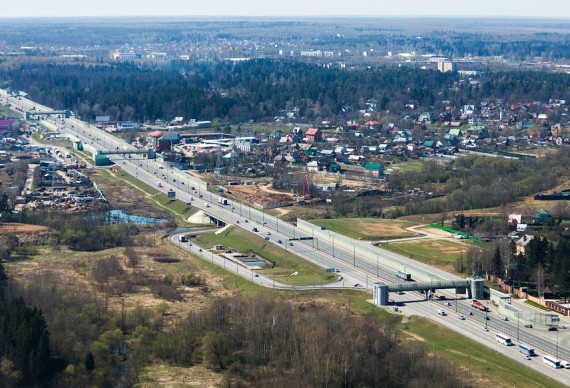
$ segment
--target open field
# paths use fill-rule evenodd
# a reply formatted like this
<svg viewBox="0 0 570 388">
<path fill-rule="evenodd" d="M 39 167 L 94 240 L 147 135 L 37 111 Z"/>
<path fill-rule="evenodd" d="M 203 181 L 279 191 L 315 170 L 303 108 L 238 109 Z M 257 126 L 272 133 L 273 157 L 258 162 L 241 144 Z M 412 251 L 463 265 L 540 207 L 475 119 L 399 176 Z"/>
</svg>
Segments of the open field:
<svg viewBox="0 0 570 388">
<path fill-rule="evenodd" d="M 469 243 L 463 243 L 447 240 L 437 239 L 433 240 L 424 239 L 416 241 L 405 241 L 382 244 L 382 248 L 389 250 L 396 253 L 404 255 L 432 266 L 440 268 L 450 272 L 455 273 L 454 265 L 458 259 L 464 257 Z"/>
<path fill-rule="evenodd" d="M 370 303 L 370 293 L 354 290 L 339 291 L 335 290 L 296 291 L 292 292 L 261 288 L 206 261 L 185 253 L 176 245 L 158 235 L 140 236 L 138 242 L 144 245 L 132 248 L 140 260 L 135 269 L 126 265 L 127 255 L 125 248 L 117 248 L 94 253 L 70 251 L 64 248 L 57 252 L 48 247 L 39 247 L 40 253 L 32 259 L 6 263 L 7 271 L 15 280 L 24 283 L 33 279 L 51 280 L 62 286 L 76 289 L 80 292 L 107 293 L 109 307 L 119 313 L 123 302 L 127 311 L 140 306 L 153 310 L 164 311 L 165 327 L 172 327 L 185 318 L 188 312 L 207 308 L 214 297 L 240 294 L 255 296 L 261 292 L 273 298 L 288 300 L 299 308 L 330 309 L 357 314 L 377 314 L 387 322 L 398 324 L 400 317 L 394 316 Z M 481 383 L 502 387 L 556 387 L 560 386 L 546 377 L 475 342 L 424 319 L 413 317 L 411 322 L 402 323 L 402 341 L 421 341 L 429 351 L 435 347 L 436 356 L 445 358 L 456 364 L 459 371 L 471 374 Z M 220 383 L 224 375 L 211 372 L 201 364 L 186 368 L 160 364 L 153 364 L 144 368 L 141 376 L 140 387 L 163 386 L 184 386 L 209 387 Z M 119 259 L 123 273 L 119 278 L 134 279 L 138 285 L 130 292 L 121 292 L 116 279 L 111 278 L 109 284 L 97 284 L 92 275 L 97 262 L 113 256 Z M 178 301 L 169 301 L 156 296 L 146 284 L 161 280 L 171 276 L 185 299 Z M 205 287 L 185 287 L 178 283 L 179 276 L 192 272 L 202 277 Z M 160 263 L 154 259 L 166 257 L 178 260 L 178 262 Z"/>
<path fill-rule="evenodd" d="M 238 228 L 232 227 L 227 231 L 219 235 L 212 233 L 198 235 L 197 239 L 202 246 L 206 247 L 210 247 L 215 244 L 219 244 L 223 245 L 224 249 L 229 249 L 248 254 L 255 254 L 269 260 L 274 263 L 274 267 L 260 270 L 258 272 L 275 280 L 284 284 L 299 285 L 306 285 L 328 283 L 336 281 L 338 277 L 334 274 L 326 273 L 324 269 L 308 262 L 280 247 L 266 241 L 262 238 L 258 236 Z M 290 275 L 296 272 L 299 274 L 292 276 Z"/>
<path fill-rule="evenodd" d="M 407 221 L 392 220 L 369 218 L 348 218 L 346 219 L 317 219 L 308 221 L 313 224 L 326 227 L 327 229 L 347 236 L 353 238 L 365 240 L 376 240 L 393 239 L 420 236 L 422 235 L 405 229 L 417 224 L 413 222 Z"/>
</svg>

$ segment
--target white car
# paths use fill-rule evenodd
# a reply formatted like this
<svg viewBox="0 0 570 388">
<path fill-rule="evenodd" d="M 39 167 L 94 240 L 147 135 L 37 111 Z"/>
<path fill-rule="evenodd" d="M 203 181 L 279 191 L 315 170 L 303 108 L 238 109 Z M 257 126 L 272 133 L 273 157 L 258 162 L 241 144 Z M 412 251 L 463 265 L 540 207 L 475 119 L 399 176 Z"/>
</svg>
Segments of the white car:
<svg viewBox="0 0 570 388">
<path fill-rule="evenodd" d="M 483 327 L 483 331 L 487 332 L 490 330 L 486 327 Z"/>
<path fill-rule="evenodd" d="M 509 320 L 508 317 L 504 316 L 503 316 L 500 318 L 504 321 L 508 321 Z"/>
<path fill-rule="evenodd" d="M 461 320 L 465 320 L 465 319 L 464 315 L 459 315 L 459 319 Z"/>
</svg>

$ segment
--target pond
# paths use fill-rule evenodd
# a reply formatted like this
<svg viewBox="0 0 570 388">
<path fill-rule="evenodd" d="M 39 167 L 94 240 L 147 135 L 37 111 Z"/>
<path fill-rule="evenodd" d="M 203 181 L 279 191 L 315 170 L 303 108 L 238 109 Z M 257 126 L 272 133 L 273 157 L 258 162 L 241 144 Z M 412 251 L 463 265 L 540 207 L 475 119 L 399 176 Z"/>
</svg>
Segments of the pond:
<svg viewBox="0 0 570 388">
<path fill-rule="evenodd" d="M 165 223 L 167 219 L 147 217 L 127 214 L 122 210 L 110 210 L 104 214 L 105 222 L 108 224 L 115 224 L 130 223 L 138 225 L 143 225 Z"/>
</svg>

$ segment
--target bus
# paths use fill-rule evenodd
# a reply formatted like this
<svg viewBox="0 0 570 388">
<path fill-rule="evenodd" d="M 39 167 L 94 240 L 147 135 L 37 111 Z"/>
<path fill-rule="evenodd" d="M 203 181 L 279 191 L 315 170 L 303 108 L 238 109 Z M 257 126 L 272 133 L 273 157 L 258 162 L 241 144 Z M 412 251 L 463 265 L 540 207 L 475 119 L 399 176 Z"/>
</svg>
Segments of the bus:
<svg viewBox="0 0 570 388">
<path fill-rule="evenodd" d="M 549 355 L 545 356 L 544 355 L 543 362 L 547 365 L 557 369 L 561 367 L 561 365 L 560 360 L 557 359 L 551 356 L 547 356 Z"/>
<path fill-rule="evenodd" d="M 518 344 L 519 351 L 524 354 L 530 357 L 534 356 L 536 355 L 533 348 L 523 344 Z"/>
<path fill-rule="evenodd" d="M 514 345 L 510 337 L 507 336 L 499 333 L 496 333 L 496 341 L 506 346 Z"/>
</svg>

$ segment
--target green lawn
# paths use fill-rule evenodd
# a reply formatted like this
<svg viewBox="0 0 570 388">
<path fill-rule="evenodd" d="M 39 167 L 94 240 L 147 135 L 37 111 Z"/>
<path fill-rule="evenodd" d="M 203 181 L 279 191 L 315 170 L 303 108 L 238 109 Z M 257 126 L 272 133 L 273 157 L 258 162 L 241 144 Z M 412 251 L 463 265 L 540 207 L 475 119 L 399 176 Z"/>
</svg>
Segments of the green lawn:
<svg viewBox="0 0 570 388">
<path fill-rule="evenodd" d="M 281 283 L 293 285 L 307 285 L 327 283 L 333 282 L 337 280 L 337 274 L 326 273 L 324 269 L 309 262 L 268 241 L 254 234 L 238 228 L 232 227 L 222 234 L 218 235 L 211 233 L 198 235 L 197 239 L 200 245 L 206 248 L 210 248 L 215 244 L 219 244 L 223 245 L 224 249 L 229 249 L 244 253 L 252 254 L 254 253 L 267 259 L 275 263 L 274 267 L 260 270 L 259 273 L 269 277 Z M 292 276 L 291 274 L 296 272 L 299 274 Z M 282 245 L 286 248 L 286 244 Z"/>
<path fill-rule="evenodd" d="M 430 351 L 435 350 L 436 355 L 459 365 L 461 373 L 472 373 L 476 376 L 486 380 L 485 383 L 495 387 L 563 387 L 565 386 L 532 369 L 487 347 L 442 326 L 420 317 L 412 317 L 411 321 L 402 325 L 402 332 L 405 337 L 408 332 L 411 339 L 421 337 L 426 348 Z M 531 362 L 542 362 L 536 359 Z"/>
<path fill-rule="evenodd" d="M 344 219 L 320 219 L 310 220 L 311 223 L 318 226 L 323 226 L 330 230 L 347 236 L 353 238 L 367 240 L 378 240 L 411 237 L 421 235 L 404 229 L 404 228 L 416 225 L 416 223 L 408 221 L 390 220 L 370 218 L 346 218 Z"/>
<path fill-rule="evenodd" d="M 186 223 L 186 219 L 199 210 L 199 209 L 189 205 L 184 201 L 168 198 L 167 195 L 161 192 L 155 188 L 124 172 L 120 171 L 113 175 L 108 170 L 101 169 L 99 172 L 104 175 L 109 179 L 114 179 L 129 182 L 135 191 L 142 195 L 148 194 L 152 196 L 151 200 L 161 207 L 171 212 L 176 217 L 178 221 Z"/>
<path fill-rule="evenodd" d="M 417 240 L 415 241 L 395 242 L 382 245 L 382 248 L 389 250 L 396 253 L 401 254 L 430 265 L 439 266 L 443 266 L 455 263 L 457 259 L 464 255 L 467 245 L 445 240 Z"/>
</svg>

